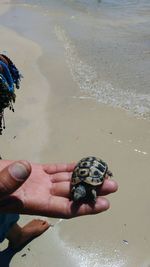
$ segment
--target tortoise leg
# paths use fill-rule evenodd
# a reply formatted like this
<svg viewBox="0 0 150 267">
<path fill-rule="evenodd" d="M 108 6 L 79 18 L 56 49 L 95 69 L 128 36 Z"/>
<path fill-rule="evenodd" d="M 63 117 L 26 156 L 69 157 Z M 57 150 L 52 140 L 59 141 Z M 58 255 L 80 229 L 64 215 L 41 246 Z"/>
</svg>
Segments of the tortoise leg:
<svg viewBox="0 0 150 267">
<path fill-rule="evenodd" d="M 73 186 L 71 190 L 71 197 L 73 200 L 74 197 L 75 187 Z"/>
<path fill-rule="evenodd" d="M 109 170 L 107 170 L 106 174 L 108 177 L 112 177 L 113 175 L 113 173 Z"/>
<path fill-rule="evenodd" d="M 94 203 L 95 201 L 96 203 L 96 198 L 97 196 L 95 188 L 94 190 L 93 188 L 91 192 L 92 194 Z"/>
</svg>

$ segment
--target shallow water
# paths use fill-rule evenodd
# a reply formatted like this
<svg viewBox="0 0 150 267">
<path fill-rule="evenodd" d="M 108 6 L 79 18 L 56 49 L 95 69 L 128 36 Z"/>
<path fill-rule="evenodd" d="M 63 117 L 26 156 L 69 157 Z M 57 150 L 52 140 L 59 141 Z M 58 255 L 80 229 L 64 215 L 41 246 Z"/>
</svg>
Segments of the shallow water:
<svg viewBox="0 0 150 267">
<path fill-rule="evenodd" d="M 18 1 L 30 5 L 43 7 L 43 12 L 48 16 L 52 16 L 52 10 L 57 16 L 57 25 L 55 25 L 55 31 L 56 35 L 61 41 L 66 53 L 66 58 L 74 79 L 78 83 L 79 87 L 85 95 L 95 98 L 99 102 L 126 109 L 137 115 L 141 115 L 150 118 L 150 92 L 149 88 L 150 82 L 150 77 L 149 73 L 150 65 L 150 1 L 146 0 L 124 1 L 126 0 L 91 0 L 93 1 L 84 0 L 30 1 Z"/>
</svg>

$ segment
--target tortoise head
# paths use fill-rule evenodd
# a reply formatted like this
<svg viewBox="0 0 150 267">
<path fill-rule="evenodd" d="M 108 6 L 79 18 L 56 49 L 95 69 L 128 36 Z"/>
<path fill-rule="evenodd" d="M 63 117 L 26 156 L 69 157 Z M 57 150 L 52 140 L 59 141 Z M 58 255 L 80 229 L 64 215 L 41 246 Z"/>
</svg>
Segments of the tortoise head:
<svg viewBox="0 0 150 267">
<path fill-rule="evenodd" d="M 74 201 L 79 201 L 85 198 L 86 196 L 86 190 L 84 186 L 80 184 L 81 185 L 79 185 L 74 189 L 73 193 L 73 197 Z"/>
</svg>

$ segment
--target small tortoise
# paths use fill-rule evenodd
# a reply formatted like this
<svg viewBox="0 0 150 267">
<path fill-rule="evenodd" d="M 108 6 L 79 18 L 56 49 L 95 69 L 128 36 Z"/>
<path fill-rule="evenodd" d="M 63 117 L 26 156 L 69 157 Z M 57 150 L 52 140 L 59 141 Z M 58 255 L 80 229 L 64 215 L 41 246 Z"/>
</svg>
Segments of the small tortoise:
<svg viewBox="0 0 150 267">
<path fill-rule="evenodd" d="M 90 201 L 94 202 L 96 201 L 97 193 L 97 186 L 101 185 L 106 177 L 108 176 L 112 176 L 112 174 L 108 169 L 108 167 L 106 163 L 102 160 L 98 158 L 94 157 L 90 156 L 92 157 L 87 157 L 80 160 L 76 166 L 73 172 L 71 182 L 72 187 L 71 191 L 72 195 L 72 199 L 75 201 L 86 201 L 90 202 Z"/>
</svg>

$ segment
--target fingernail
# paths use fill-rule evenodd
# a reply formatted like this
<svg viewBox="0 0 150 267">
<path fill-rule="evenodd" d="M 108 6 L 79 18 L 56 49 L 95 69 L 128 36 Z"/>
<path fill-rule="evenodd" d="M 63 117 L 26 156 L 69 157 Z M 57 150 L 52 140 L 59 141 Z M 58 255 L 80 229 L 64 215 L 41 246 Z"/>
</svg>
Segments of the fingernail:
<svg viewBox="0 0 150 267">
<path fill-rule="evenodd" d="M 10 175 L 14 178 L 21 179 L 19 180 L 24 180 L 28 177 L 29 173 L 29 172 L 25 165 L 18 162 L 16 163 L 15 163 L 9 166 L 8 168 Z"/>
<path fill-rule="evenodd" d="M 101 197 L 97 199 L 99 200 L 98 201 L 96 205 L 98 206 L 96 207 L 100 207 L 102 211 L 104 211 L 110 208 L 110 204 L 108 200 L 109 199 L 103 198 L 105 197 Z"/>
<path fill-rule="evenodd" d="M 103 209 L 106 210 L 110 208 L 110 204 L 109 200 L 104 198 L 103 201 Z"/>
</svg>

